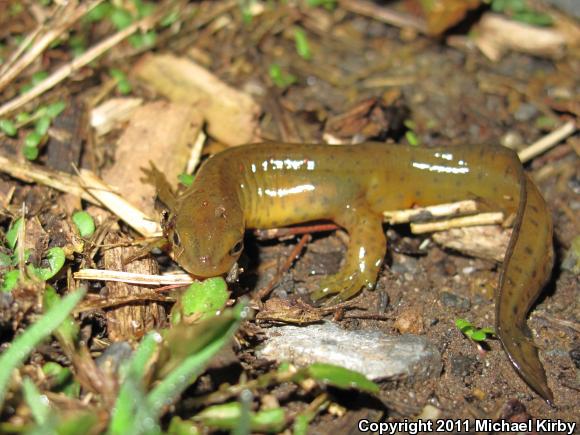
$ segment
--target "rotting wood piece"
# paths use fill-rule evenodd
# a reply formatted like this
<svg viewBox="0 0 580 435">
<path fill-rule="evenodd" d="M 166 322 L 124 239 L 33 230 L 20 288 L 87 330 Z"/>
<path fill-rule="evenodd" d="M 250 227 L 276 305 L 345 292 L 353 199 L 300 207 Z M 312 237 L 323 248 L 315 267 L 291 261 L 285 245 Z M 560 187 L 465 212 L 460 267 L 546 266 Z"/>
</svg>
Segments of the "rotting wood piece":
<svg viewBox="0 0 580 435">
<path fill-rule="evenodd" d="M 165 317 L 165 310 L 163 306 L 156 302 L 144 300 L 141 304 L 135 302 L 107 310 L 106 315 L 109 338 L 113 341 L 138 338 L 144 335 L 149 330 L 160 327 Z M 106 269 L 149 274 L 158 274 L 159 270 L 157 262 L 149 256 L 124 265 L 124 259 L 134 254 L 138 248 L 132 247 L 117 247 L 104 251 L 104 265 Z M 142 287 L 121 282 L 109 282 L 107 285 L 109 298 L 122 297 L 130 295 L 137 295 L 142 291 Z M 117 233 L 110 233 L 105 239 L 105 244 L 116 244 L 128 241 Z"/>
</svg>

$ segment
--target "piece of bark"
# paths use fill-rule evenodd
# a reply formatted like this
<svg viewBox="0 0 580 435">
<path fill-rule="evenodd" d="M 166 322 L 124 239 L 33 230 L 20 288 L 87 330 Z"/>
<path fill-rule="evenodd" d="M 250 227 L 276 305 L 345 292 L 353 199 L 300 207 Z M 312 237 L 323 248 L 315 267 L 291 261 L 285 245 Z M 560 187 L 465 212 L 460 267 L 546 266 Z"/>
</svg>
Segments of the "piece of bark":
<svg viewBox="0 0 580 435">
<path fill-rule="evenodd" d="M 157 216 L 154 205 L 155 187 L 142 181 L 143 175 L 141 168 L 149 166 L 149 161 L 153 162 L 160 171 L 166 175 L 171 184 L 175 187 L 177 183 L 177 175 L 184 170 L 187 164 L 192 144 L 201 128 L 202 122 L 201 116 L 194 109 L 187 105 L 168 102 L 159 101 L 140 106 L 132 115 L 128 126 L 117 143 L 114 165 L 103 172 L 103 178 L 109 184 L 116 187 L 124 198 L 148 216 Z"/>
<path fill-rule="evenodd" d="M 436 233 L 432 236 L 434 241 L 443 246 L 473 257 L 493 260 L 499 262 L 503 261 L 511 233 L 513 229 L 503 229 L 497 225 L 491 225 L 487 226 L 476 226 L 472 227 L 456 228 Z"/>
<path fill-rule="evenodd" d="M 100 136 L 104 135 L 116 128 L 121 124 L 129 120 L 134 111 L 143 104 L 143 99 L 139 98 L 133 98 L 126 97 L 122 98 L 112 98 L 104 102 L 91 110 L 90 117 L 90 124 L 95 130 L 97 135 Z"/>
<path fill-rule="evenodd" d="M 486 13 L 478 23 L 475 43 L 482 52 L 492 61 L 498 61 L 506 51 L 511 50 L 527 53 L 532 55 L 553 58 L 559 58 L 563 56 L 567 42 L 564 34 L 558 29 L 536 27 L 528 24 L 514 21 L 497 14 Z"/>
<path fill-rule="evenodd" d="M 82 147 L 83 133 L 83 107 L 76 101 L 70 98 L 71 104 L 54 121 L 53 125 L 50 129 L 50 139 L 47 146 L 47 166 L 55 170 L 65 172 L 71 174 L 75 174 L 75 167 L 79 166 Z"/>
<path fill-rule="evenodd" d="M 165 310 L 163 306 L 153 301 L 145 300 L 141 302 L 133 302 L 110 309 L 106 311 L 107 326 L 109 338 L 113 341 L 141 338 L 146 332 L 161 326 L 165 317 Z M 137 252 L 139 248 L 133 247 L 117 247 L 104 250 L 104 269 L 139 273 L 158 274 L 159 270 L 157 262 L 149 256 L 133 261 L 127 265 L 123 264 L 124 260 Z M 109 282 L 107 286 L 108 290 L 108 299 L 120 298 L 133 295 L 138 296 L 143 290 L 142 286 L 132 285 L 121 282 Z M 110 233 L 105 239 L 105 245 L 130 242 L 117 233 Z"/>
<path fill-rule="evenodd" d="M 258 140 L 256 136 L 258 124 L 259 107 L 249 95 L 233 88 L 203 67 L 188 59 L 167 54 L 154 55 L 148 54 L 143 57 L 134 68 L 133 72 L 137 79 L 172 101 L 191 105 L 200 111 L 207 122 L 208 133 L 216 139 L 229 145 L 237 145 Z"/>
</svg>

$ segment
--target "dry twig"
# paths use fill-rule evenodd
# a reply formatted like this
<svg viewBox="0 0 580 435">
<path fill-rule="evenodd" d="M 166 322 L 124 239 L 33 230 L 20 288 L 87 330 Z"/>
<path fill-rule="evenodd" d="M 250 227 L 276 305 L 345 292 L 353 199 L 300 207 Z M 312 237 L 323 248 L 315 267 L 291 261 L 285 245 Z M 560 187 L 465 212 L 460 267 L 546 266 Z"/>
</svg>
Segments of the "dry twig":
<svg viewBox="0 0 580 435">
<path fill-rule="evenodd" d="M 63 7 L 57 7 L 54 14 L 54 21 L 47 24 L 42 24 L 27 37 L 21 44 L 8 63 L 2 68 L 0 78 L 0 92 L 39 56 L 73 24 L 79 19 L 104 0 L 95 0 L 91 2 L 83 3 L 71 10 L 71 5 L 75 6 L 73 2 Z"/>
<path fill-rule="evenodd" d="M 9 101 L 0 107 L 0 116 L 13 112 L 58 84 L 79 69 L 85 66 L 128 37 L 140 29 L 144 31 L 149 30 L 160 17 L 160 14 L 155 14 L 132 24 L 126 28 L 116 33 L 88 50 L 77 58 L 59 68 L 44 80 L 39 83 L 28 92 Z"/>
</svg>

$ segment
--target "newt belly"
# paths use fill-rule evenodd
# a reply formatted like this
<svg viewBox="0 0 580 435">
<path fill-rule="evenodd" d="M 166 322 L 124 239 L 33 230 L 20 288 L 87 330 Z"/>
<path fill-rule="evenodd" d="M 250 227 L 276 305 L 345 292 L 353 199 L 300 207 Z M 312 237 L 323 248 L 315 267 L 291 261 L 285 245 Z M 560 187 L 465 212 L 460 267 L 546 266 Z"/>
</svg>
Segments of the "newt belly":
<svg viewBox="0 0 580 435">
<path fill-rule="evenodd" d="M 537 188 L 524 171 L 516 153 L 504 147 L 470 146 L 430 149 L 375 143 L 347 146 L 308 145 L 268 143 L 231 148 L 210 158 L 197 173 L 194 184 L 177 197 L 172 197 L 165 184 L 160 190 L 160 197 L 170 208 L 167 234 L 173 245 L 175 258 L 188 272 L 201 277 L 215 276 L 228 272 L 242 253 L 244 229 L 278 227 L 322 219 L 334 221 L 348 232 L 350 237 L 345 264 L 337 274 L 324 278 L 313 298 L 336 294 L 339 299 L 348 299 L 365 287 L 373 288 L 385 254 L 386 240 L 382 225 L 382 211 L 430 205 L 469 198 L 478 199 L 482 209 L 500 211 L 517 216 L 503 265 L 496 295 L 496 331 L 511 362 L 523 379 L 547 401 L 552 402 L 552 394 L 547 385 L 546 376 L 526 324 L 526 316 L 550 275 L 552 264 L 552 226 L 549 212 Z"/>
</svg>

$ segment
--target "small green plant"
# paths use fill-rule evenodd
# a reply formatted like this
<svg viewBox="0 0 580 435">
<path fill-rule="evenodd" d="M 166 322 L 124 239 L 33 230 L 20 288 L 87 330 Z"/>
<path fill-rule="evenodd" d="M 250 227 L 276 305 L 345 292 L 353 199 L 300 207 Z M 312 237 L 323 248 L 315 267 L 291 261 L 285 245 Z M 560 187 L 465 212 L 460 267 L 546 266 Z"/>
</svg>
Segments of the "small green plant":
<svg viewBox="0 0 580 435">
<path fill-rule="evenodd" d="M 472 340 L 476 342 L 480 342 L 484 341 L 491 336 L 495 336 L 495 332 L 493 328 L 489 327 L 485 327 L 480 329 L 475 327 L 472 323 L 464 319 L 459 318 L 455 320 L 456 327 L 467 337 Z"/>
<path fill-rule="evenodd" d="M 142 0 L 131 0 L 132 7 L 126 8 L 117 2 L 105 1 L 93 9 L 85 16 L 83 21 L 87 23 L 97 22 L 105 20 L 109 21 L 118 31 L 128 27 L 136 21 L 151 15 L 155 9 L 155 2 L 146 2 Z M 128 39 L 130 43 L 134 48 L 139 49 L 147 48 L 152 46 L 156 43 L 157 34 L 154 30 L 132 35 Z M 174 22 L 172 12 L 169 12 L 164 24 L 169 25 Z"/>
<path fill-rule="evenodd" d="M 335 9 L 337 4 L 337 0 L 307 0 L 307 5 L 311 7 L 322 7 L 330 11 Z"/>
<path fill-rule="evenodd" d="M 533 10 L 528 4 L 527 0 L 491 0 L 491 9 L 496 12 L 504 14 L 508 16 L 514 20 L 537 26 L 549 26 L 553 25 L 552 17 L 544 13 Z"/>
<path fill-rule="evenodd" d="M 13 120 L 5 119 L 0 119 L 0 131 L 11 137 L 16 137 L 21 128 L 26 130 L 23 141 L 22 154 L 29 160 L 34 160 L 38 157 L 40 145 L 46 140 L 48 131 L 54 119 L 65 110 L 66 104 L 62 100 L 48 105 L 41 106 L 33 113 L 22 112 L 16 115 Z M 31 82 L 30 86 L 34 86 Z"/>
<path fill-rule="evenodd" d="M 193 175 L 185 173 L 181 173 L 183 174 L 179 174 L 178 179 L 179 182 L 185 186 L 189 187 L 190 186 L 192 185 L 195 177 Z"/>
<path fill-rule="evenodd" d="M 269 75 L 272 81 L 277 87 L 284 88 L 288 87 L 297 81 L 297 79 L 294 75 L 287 73 L 283 72 L 281 66 L 276 63 L 272 63 L 269 68 Z"/>
<path fill-rule="evenodd" d="M 301 27 L 296 27 L 294 30 L 294 36 L 296 51 L 299 56 L 306 60 L 310 60 L 312 58 L 312 54 L 306 33 Z"/>
<path fill-rule="evenodd" d="M 118 69 L 113 68 L 109 70 L 112 78 L 116 81 L 117 85 L 117 90 L 123 95 L 127 95 L 132 91 L 132 87 L 125 73 Z"/>
<path fill-rule="evenodd" d="M 85 238 L 89 238 L 94 234 L 95 230 L 95 224 L 93 219 L 89 213 L 85 211 L 78 211 L 72 214 L 72 218 L 73 222 L 78 230 L 81 237 Z"/>
</svg>

